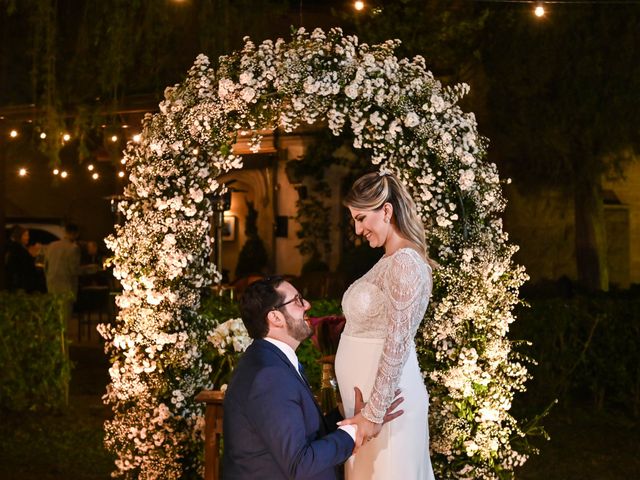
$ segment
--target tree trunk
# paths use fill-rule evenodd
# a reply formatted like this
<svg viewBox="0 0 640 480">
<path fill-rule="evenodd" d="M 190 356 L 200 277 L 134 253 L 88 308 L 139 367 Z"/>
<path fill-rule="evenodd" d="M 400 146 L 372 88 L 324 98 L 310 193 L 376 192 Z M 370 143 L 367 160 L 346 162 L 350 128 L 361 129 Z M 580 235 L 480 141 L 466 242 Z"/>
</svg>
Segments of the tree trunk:
<svg viewBox="0 0 640 480">
<path fill-rule="evenodd" d="M 607 262 L 607 249 L 603 202 L 601 186 L 599 178 L 591 181 L 577 180 L 574 189 L 575 246 L 578 281 L 581 285 L 592 291 L 608 291 L 609 285 Z"/>
</svg>

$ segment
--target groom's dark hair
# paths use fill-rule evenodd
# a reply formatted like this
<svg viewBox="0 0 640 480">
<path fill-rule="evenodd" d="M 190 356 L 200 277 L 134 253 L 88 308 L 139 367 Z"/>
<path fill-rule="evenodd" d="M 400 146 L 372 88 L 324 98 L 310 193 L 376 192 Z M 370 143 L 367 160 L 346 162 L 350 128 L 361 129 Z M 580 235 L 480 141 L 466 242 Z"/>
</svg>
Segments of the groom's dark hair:
<svg viewBox="0 0 640 480">
<path fill-rule="evenodd" d="M 260 339 L 265 337 L 268 333 L 269 328 L 266 317 L 271 310 L 283 301 L 283 296 L 275 289 L 285 280 L 280 276 L 271 276 L 251 283 L 245 290 L 240 300 L 240 307 L 241 317 L 250 337 L 254 339 Z"/>
</svg>

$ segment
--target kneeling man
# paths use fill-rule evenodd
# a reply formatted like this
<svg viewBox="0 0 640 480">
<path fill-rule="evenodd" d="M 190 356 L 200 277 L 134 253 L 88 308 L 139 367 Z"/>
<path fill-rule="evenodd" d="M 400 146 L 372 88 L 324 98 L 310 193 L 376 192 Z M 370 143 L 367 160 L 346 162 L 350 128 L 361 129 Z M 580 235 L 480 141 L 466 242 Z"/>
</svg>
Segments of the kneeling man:
<svg viewBox="0 0 640 480">
<path fill-rule="evenodd" d="M 335 423 L 343 418 L 337 410 L 324 417 L 299 366 L 295 351 L 299 344 L 313 333 L 304 315 L 311 307 L 291 284 L 276 276 L 251 283 L 241 298 L 241 316 L 249 334 L 254 340 L 241 359 L 234 373 L 224 398 L 224 436 L 223 479 L 230 480 L 283 479 L 336 480 L 336 466 L 342 464 L 354 451 L 356 435 L 353 424 L 338 428 Z M 389 409 L 384 421 L 389 421 L 401 415 L 402 411 L 392 412 L 403 399 L 398 397 Z"/>
</svg>

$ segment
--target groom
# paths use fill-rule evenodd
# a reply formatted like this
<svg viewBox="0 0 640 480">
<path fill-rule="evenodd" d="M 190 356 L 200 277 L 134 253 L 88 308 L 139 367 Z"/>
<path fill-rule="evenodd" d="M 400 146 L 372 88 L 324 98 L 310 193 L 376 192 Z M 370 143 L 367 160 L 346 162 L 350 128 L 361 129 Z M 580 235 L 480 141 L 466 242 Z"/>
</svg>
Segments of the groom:
<svg viewBox="0 0 640 480">
<path fill-rule="evenodd" d="M 336 466 L 342 463 L 352 454 L 355 444 L 355 430 L 352 425 L 336 428 L 336 422 L 342 419 L 337 410 L 324 417 L 321 412 L 298 362 L 295 351 L 299 344 L 313 333 L 304 315 L 311 307 L 291 284 L 278 277 L 270 277 L 253 283 L 247 288 L 241 299 L 241 316 L 249 334 L 255 340 L 244 354 L 235 370 L 224 399 L 224 420 L 223 424 L 224 448 L 222 476 L 224 480 L 291 479 L 336 480 Z M 392 412 L 403 399 L 398 398 L 387 411 L 386 422 L 400 416 L 402 411 Z"/>
</svg>

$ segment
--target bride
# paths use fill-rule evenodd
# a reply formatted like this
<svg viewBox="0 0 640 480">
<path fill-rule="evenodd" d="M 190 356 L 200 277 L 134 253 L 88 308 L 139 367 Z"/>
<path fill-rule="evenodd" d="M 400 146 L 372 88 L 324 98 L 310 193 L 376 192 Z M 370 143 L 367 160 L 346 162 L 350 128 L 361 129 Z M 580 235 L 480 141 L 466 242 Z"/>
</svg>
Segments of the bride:
<svg viewBox="0 0 640 480">
<path fill-rule="evenodd" d="M 414 337 L 426 310 L 432 289 L 431 268 L 427 254 L 424 226 L 417 213 L 415 204 L 405 188 L 394 175 L 374 172 L 364 175 L 355 182 L 344 202 L 353 217 L 356 234 L 363 236 L 372 247 L 384 247 L 384 256 L 362 277 L 353 283 L 344 294 L 342 305 L 346 320 L 335 360 L 336 374 L 347 418 L 354 414 L 355 387 L 360 386 L 367 402 L 361 413 L 341 424 L 356 424 L 358 439 L 365 442 L 345 464 L 346 480 L 375 479 L 433 480 L 434 476 L 429 456 L 428 411 L 429 398 L 417 360 Z M 382 420 L 397 388 L 402 390 L 404 415 L 383 426 Z"/>
</svg>

